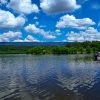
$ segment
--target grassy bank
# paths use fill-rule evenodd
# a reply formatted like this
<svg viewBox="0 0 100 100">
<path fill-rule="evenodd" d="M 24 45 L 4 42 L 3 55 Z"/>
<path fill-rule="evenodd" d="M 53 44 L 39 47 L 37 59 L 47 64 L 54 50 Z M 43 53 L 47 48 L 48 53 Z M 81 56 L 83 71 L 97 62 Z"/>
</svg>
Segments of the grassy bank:
<svg viewBox="0 0 100 100">
<path fill-rule="evenodd" d="M 79 43 L 72 43 L 65 46 L 22 46 L 8 45 L 1 45 L 0 48 L 0 54 L 36 54 L 34 55 L 41 54 L 87 54 L 94 53 L 100 51 L 100 42 L 85 42 L 81 43 L 77 42 Z"/>
</svg>

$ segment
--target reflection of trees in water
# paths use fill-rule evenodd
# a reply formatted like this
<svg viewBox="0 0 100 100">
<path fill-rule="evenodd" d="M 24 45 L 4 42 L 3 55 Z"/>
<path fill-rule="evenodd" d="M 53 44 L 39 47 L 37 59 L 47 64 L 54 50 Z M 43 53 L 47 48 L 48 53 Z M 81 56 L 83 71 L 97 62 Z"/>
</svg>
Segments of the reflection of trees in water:
<svg viewBox="0 0 100 100">
<path fill-rule="evenodd" d="M 76 62 L 74 63 L 79 62 L 77 63 L 84 62 L 89 62 L 94 61 L 94 57 L 93 54 L 88 55 L 90 54 L 75 54 L 77 55 L 72 55 L 68 56 L 68 59 L 70 59 L 70 62 Z"/>
</svg>

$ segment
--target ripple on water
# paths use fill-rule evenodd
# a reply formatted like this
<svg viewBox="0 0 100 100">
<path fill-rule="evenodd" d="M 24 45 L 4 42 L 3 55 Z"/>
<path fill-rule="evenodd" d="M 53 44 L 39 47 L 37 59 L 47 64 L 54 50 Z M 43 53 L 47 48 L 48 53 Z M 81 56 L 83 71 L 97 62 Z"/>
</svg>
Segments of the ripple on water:
<svg viewBox="0 0 100 100">
<path fill-rule="evenodd" d="M 92 60 L 84 60 L 87 56 L 82 55 L 77 57 L 77 60 L 75 55 L 66 56 L 66 55 L 55 56 L 53 55 L 38 56 L 24 55 L 3 55 L 1 56 L 0 57 L 0 100 L 96 100 L 100 100 L 100 74 L 100 69 L 99 62 L 95 62 L 91 59 Z M 97 94 L 94 93 L 97 92 Z M 81 61 L 80 59 L 81 57 Z M 94 98 L 95 95 L 95 99 Z"/>
</svg>

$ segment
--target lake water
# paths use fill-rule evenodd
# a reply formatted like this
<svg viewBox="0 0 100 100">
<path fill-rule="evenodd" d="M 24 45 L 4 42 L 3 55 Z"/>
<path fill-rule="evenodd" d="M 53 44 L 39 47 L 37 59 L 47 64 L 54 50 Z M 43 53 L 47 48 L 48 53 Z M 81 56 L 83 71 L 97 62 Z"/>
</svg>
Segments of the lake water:
<svg viewBox="0 0 100 100">
<path fill-rule="evenodd" d="M 100 61 L 93 61 L 93 60 L 90 56 L 84 55 L 58 55 L 60 56 L 54 55 L 43 55 L 39 56 L 31 55 L 0 55 L 0 100 L 100 100 Z"/>
</svg>

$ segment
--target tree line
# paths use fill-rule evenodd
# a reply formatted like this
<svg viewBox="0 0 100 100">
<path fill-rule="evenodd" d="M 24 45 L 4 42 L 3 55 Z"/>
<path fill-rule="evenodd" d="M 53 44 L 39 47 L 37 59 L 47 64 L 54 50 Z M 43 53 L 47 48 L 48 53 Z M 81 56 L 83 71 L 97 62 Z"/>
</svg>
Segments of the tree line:
<svg viewBox="0 0 100 100">
<path fill-rule="evenodd" d="M 65 46 L 24 46 L 8 45 L 0 45 L 0 54 L 32 54 L 36 55 L 45 54 L 86 54 L 95 53 L 100 51 L 100 42 L 95 41 L 93 42 L 82 42 L 70 43 Z"/>
<path fill-rule="evenodd" d="M 43 46 L 39 46 L 33 47 L 26 52 L 29 54 L 86 54 L 95 53 L 100 51 L 100 42 L 81 42 L 83 43 L 79 42 L 81 43 L 77 42 L 75 43 L 69 43 L 68 45 L 64 46 L 46 46 L 48 47 Z"/>
</svg>

